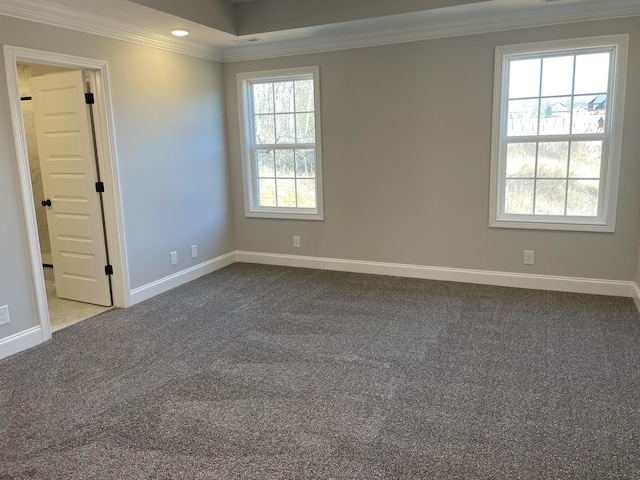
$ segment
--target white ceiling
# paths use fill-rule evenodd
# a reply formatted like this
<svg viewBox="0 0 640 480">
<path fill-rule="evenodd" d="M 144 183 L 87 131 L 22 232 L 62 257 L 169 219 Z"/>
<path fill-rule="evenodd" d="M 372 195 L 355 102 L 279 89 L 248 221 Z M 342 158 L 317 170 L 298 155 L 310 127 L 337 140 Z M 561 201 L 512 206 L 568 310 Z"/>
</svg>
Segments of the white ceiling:
<svg viewBox="0 0 640 480">
<path fill-rule="evenodd" d="M 280 31 L 248 36 L 237 36 L 124 0 L 0 0 L 0 14 L 41 22 L 202 57 L 223 61 L 233 61 L 376 45 L 552 24 L 640 15 L 640 0 L 557 0 L 547 3 L 540 0 L 491 0 L 465 5 Z M 190 37 L 178 39 L 170 35 L 170 30 L 179 27 L 190 30 Z M 249 0 L 227 0 L 235 3 Z"/>
</svg>

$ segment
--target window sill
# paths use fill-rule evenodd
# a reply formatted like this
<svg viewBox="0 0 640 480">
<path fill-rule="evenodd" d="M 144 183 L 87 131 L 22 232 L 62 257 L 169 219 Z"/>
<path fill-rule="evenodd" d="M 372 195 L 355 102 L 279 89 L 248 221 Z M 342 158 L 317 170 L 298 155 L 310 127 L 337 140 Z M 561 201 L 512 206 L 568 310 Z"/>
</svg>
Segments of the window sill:
<svg viewBox="0 0 640 480">
<path fill-rule="evenodd" d="M 288 212 L 256 211 L 249 211 L 244 213 L 247 218 L 283 219 L 294 220 L 299 220 L 324 221 L 323 213 L 296 213 Z"/>
<path fill-rule="evenodd" d="M 615 226 L 604 223 L 605 222 L 571 223 L 540 221 L 506 220 L 491 220 L 488 227 L 495 228 L 520 229 L 535 230 L 567 231 L 590 232 L 611 233 L 615 232 Z"/>
</svg>

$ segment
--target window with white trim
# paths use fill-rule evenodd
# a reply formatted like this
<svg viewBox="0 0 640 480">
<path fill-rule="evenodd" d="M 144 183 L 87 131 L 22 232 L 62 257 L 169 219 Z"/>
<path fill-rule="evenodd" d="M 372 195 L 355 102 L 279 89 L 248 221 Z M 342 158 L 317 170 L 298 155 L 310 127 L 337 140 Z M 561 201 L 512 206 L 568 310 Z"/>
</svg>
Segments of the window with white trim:
<svg viewBox="0 0 640 480">
<path fill-rule="evenodd" d="M 496 62 L 492 143 L 491 201 L 490 226 L 497 227 L 592 231 L 614 231 L 620 158 L 624 91 L 628 35 L 610 36 L 500 47 L 496 48 Z"/>
<path fill-rule="evenodd" d="M 323 219 L 322 204 L 319 99 L 319 67 L 304 67 L 277 71 L 242 73 L 237 75 L 241 122 L 245 204 L 246 216 L 277 218 L 291 218 L 319 220 Z"/>
</svg>

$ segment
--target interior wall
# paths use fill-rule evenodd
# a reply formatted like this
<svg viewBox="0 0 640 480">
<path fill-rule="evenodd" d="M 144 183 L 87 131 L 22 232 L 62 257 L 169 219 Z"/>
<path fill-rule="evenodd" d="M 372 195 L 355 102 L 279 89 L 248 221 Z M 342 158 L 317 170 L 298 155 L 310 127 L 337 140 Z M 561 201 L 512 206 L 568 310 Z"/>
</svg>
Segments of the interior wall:
<svg viewBox="0 0 640 480">
<path fill-rule="evenodd" d="M 640 242 L 639 240 L 638 246 L 638 250 L 635 265 L 636 267 L 635 282 L 639 289 L 640 287 Z M 639 310 L 640 308 L 640 303 L 639 305 Z"/>
<path fill-rule="evenodd" d="M 553 26 L 376 47 L 224 64 L 229 149 L 232 177 L 236 247 L 240 250 L 433 266 L 632 281 L 636 274 L 640 194 L 639 136 L 640 126 L 640 17 Z M 496 46 L 547 40 L 628 33 L 630 42 L 617 223 L 615 234 L 488 228 L 494 51 Z M 320 66 L 325 221 L 313 221 L 248 218 L 244 216 L 236 73 L 295 67 L 315 64 Z M 535 265 L 523 265 L 523 250 L 535 250 Z M 301 235 L 302 248 L 292 248 L 292 235 Z"/>
<path fill-rule="evenodd" d="M 256 34 L 298 28 L 359 20 L 363 18 L 373 18 L 391 15 L 416 12 L 447 7 L 452 7 L 482 2 L 488 0 L 404 0 L 382 1 L 360 0 L 306 0 L 302 2 L 298 0 L 262 0 L 258 1 L 245 1 L 236 3 L 235 10 L 237 21 L 237 35 L 243 35 Z M 161 0 L 144 0 L 156 2 Z"/>
<path fill-rule="evenodd" d="M 230 197 L 228 164 L 226 158 L 222 69 L 218 63 L 56 27 L 0 16 L 0 43 L 107 61 L 114 117 L 116 153 L 119 172 L 125 240 L 132 289 L 146 285 L 234 250 Z M 0 327 L 0 339 L 37 325 L 35 292 L 32 284 L 30 264 L 5 74 L 0 76 L 0 206 L 0 247 L 0 305 L 9 305 L 11 323 Z M 170 266 L 169 255 L 171 251 L 178 251 L 178 265 Z M 198 244 L 198 257 L 191 260 L 190 245 Z"/>
</svg>

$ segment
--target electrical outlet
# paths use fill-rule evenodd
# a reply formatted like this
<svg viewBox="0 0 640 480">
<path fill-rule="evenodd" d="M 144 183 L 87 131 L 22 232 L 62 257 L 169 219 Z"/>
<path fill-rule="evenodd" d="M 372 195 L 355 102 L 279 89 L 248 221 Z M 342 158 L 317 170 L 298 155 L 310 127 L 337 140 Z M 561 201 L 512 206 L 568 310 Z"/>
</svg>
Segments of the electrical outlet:
<svg viewBox="0 0 640 480">
<path fill-rule="evenodd" d="M 0 307 L 0 325 L 2 325 L 10 323 L 9 311 L 7 305 Z"/>
<path fill-rule="evenodd" d="M 296 248 L 300 248 L 300 236 L 293 236 L 293 246 Z"/>
<path fill-rule="evenodd" d="M 192 245 L 191 248 L 191 258 L 196 258 L 198 254 L 197 251 L 197 245 Z"/>
<path fill-rule="evenodd" d="M 175 265 L 178 263 L 178 259 L 177 252 L 175 251 L 170 253 L 170 263 L 171 265 Z"/>
<path fill-rule="evenodd" d="M 533 265 L 534 263 L 534 251 L 530 250 L 525 250 L 524 253 L 524 264 L 529 265 Z"/>
</svg>

